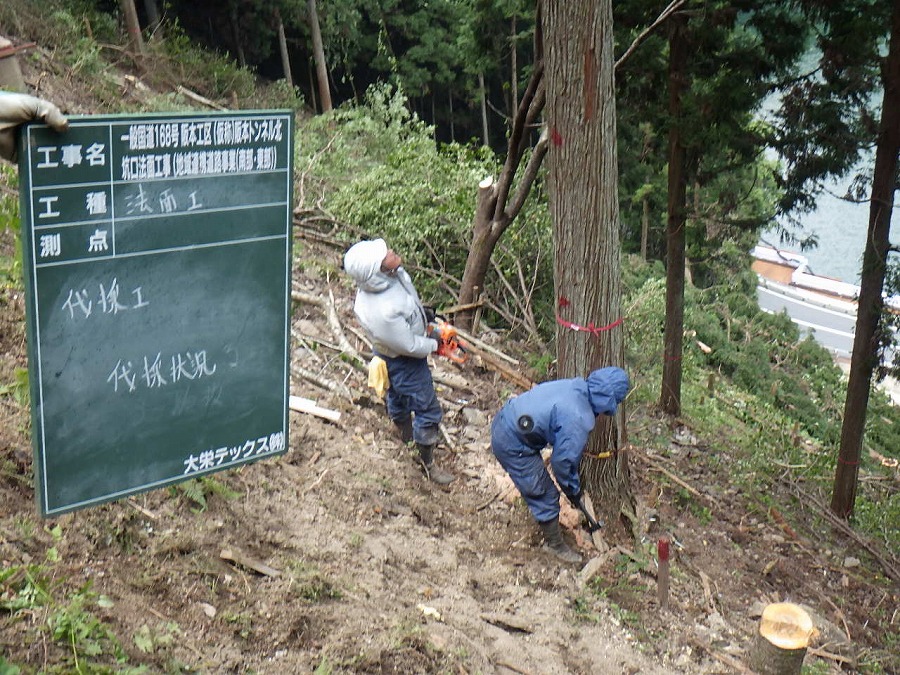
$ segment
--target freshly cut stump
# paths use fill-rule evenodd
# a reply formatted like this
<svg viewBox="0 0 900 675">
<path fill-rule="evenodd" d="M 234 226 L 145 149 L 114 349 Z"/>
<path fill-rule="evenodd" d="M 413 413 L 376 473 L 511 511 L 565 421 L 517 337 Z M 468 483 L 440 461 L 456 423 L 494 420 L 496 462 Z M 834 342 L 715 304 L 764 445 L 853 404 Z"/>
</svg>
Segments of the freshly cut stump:
<svg viewBox="0 0 900 675">
<path fill-rule="evenodd" d="M 776 603 L 768 605 L 763 612 L 758 632 L 750 649 L 749 660 L 751 668 L 761 675 L 794 675 L 800 673 L 810 639 L 814 632 L 814 628 L 811 618 L 801 607 L 792 603 Z"/>
</svg>

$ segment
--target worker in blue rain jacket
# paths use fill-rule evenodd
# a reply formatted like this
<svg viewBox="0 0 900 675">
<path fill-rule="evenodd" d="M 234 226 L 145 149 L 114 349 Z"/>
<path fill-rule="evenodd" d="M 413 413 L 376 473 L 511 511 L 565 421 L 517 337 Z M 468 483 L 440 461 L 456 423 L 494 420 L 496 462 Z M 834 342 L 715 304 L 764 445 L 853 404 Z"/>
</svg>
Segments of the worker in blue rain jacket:
<svg viewBox="0 0 900 675">
<path fill-rule="evenodd" d="M 592 371 L 587 378 L 560 379 L 539 384 L 530 390 L 509 400 L 496 416 L 492 424 L 491 449 L 518 489 L 543 533 L 546 548 L 565 562 L 579 562 L 582 558 L 564 542 L 559 526 L 560 494 L 545 466 L 541 452 L 548 445 L 552 447 L 550 462 L 555 477 L 566 496 L 577 506 L 583 497 L 578 467 L 598 414 L 613 416 L 629 390 L 629 380 L 625 371 L 617 367 L 607 367 Z"/>
<path fill-rule="evenodd" d="M 439 467 L 434 460 L 434 449 L 440 438 L 439 426 L 443 416 L 427 360 L 428 355 L 438 350 L 441 337 L 438 332 L 427 333 L 430 318 L 407 272 L 402 268 L 402 258 L 381 239 L 356 242 L 344 255 L 344 269 L 354 280 L 358 288 L 353 311 L 373 344 L 373 352 L 386 361 L 389 381 L 386 402 L 388 415 L 395 425 L 403 442 L 415 441 L 421 462 L 429 479 L 440 485 L 447 485 L 455 480 L 455 476 Z"/>
</svg>

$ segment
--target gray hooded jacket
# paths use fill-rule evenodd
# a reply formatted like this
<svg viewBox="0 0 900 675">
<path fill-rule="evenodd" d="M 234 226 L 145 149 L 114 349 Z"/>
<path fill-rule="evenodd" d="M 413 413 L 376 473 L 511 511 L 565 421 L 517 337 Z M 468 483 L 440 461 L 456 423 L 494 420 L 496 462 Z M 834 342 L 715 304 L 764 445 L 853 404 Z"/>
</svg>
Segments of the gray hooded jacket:
<svg viewBox="0 0 900 675">
<path fill-rule="evenodd" d="M 358 242 L 346 252 L 344 259 L 344 269 L 354 280 L 358 287 L 354 308 L 356 316 L 372 341 L 374 350 L 379 354 L 386 357 L 407 356 L 424 359 L 438 348 L 437 341 L 425 336 L 426 324 L 424 309 L 408 274 L 401 266 L 391 274 L 381 272 L 381 265 L 387 252 L 387 246 L 383 239 Z"/>
</svg>

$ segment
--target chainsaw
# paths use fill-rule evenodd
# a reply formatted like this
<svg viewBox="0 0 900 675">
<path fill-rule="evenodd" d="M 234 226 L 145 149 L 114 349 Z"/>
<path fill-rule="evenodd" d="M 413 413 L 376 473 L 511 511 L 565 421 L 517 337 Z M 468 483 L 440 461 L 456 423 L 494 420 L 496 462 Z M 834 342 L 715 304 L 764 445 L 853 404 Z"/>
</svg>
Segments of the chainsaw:
<svg viewBox="0 0 900 675">
<path fill-rule="evenodd" d="M 439 317 L 435 317 L 434 322 L 428 326 L 428 333 L 436 330 L 440 334 L 439 345 L 436 353 L 458 364 L 464 364 L 468 357 L 468 345 L 460 339 L 454 326 Z"/>
</svg>

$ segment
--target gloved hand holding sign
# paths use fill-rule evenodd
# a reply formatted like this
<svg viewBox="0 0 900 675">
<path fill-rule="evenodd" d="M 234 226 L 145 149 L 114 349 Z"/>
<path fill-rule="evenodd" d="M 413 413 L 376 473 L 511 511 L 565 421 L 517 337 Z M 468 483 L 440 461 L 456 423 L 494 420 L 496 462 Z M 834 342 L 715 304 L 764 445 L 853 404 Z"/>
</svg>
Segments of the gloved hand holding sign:
<svg viewBox="0 0 900 675">
<path fill-rule="evenodd" d="M 45 100 L 30 95 L 10 92 L 0 92 L 0 156 L 14 163 L 17 159 L 16 144 L 16 130 L 21 124 L 32 121 L 43 121 L 56 131 L 66 131 L 69 125 L 68 120 L 61 112 L 57 106 Z"/>
</svg>

